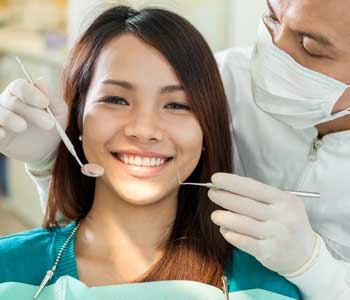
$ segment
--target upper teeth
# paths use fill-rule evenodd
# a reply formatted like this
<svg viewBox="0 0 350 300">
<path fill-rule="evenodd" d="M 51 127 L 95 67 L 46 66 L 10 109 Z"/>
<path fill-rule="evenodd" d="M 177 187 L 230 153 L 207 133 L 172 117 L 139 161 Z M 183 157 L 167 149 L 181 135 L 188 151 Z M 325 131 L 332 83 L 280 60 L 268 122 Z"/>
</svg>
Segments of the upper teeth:
<svg viewBox="0 0 350 300">
<path fill-rule="evenodd" d="M 164 163 L 165 163 L 166 159 L 164 158 L 148 157 L 144 157 L 129 155 L 123 154 L 119 154 L 117 155 L 120 160 L 127 164 L 130 164 L 138 166 L 158 166 Z"/>
</svg>

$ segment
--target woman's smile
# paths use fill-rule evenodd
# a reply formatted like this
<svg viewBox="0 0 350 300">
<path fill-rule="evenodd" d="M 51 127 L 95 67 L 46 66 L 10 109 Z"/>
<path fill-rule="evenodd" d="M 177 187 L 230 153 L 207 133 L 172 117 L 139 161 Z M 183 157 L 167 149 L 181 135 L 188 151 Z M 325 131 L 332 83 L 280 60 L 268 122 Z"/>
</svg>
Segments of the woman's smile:
<svg viewBox="0 0 350 300">
<path fill-rule="evenodd" d="M 154 176 L 161 172 L 165 168 L 169 165 L 169 162 L 173 160 L 174 156 L 170 156 L 152 152 L 132 151 L 116 151 L 111 153 L 116 162 L 118 168 L 124 171 L 128 174 L 135 177 L 149 177 Z"/>
</svg>

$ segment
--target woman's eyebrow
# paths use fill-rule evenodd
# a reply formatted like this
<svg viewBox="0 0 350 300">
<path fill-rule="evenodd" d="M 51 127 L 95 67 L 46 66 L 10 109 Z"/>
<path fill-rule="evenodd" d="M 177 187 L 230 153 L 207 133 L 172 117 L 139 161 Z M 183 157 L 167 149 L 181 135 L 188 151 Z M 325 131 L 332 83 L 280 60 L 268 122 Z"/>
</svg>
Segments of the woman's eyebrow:
<svg viewBox="0 0 350 300">
<path fill-rule="evenodd" d="M 109 79 L 107 79 L 102 81 L 102 84 L 109 84 L 116 85 L 123 88 L 130 90 L 135 90 L 136 88 L 134 85 L 127 81 L 121 80 Z M 160 89 L 160 93 L 164 94 L 165 93 L 170 93 L 178 91 L 184 91 L 184 87 L 181 85 L 168 85 L 166 86 L 165 86 Z"/>
<path fill-rule="evenodd" d="M 116 85 L 129 90 L 134 90 L 135 88 L 135 86 L 130 83 L 126 81 L 121 80 L 107 79 L 102 81 L 103 84 L 109 84 Z"/>
<path fill-rule="evenodd" d="M 161 92 L 162 94 L 175 92 L 178 91 L 183 91 L 185 90 L 183 86 L 181 85 L 167 85 L 169 86 L 164 86 L 166 87 L 161 88 Z"/>
</svg>

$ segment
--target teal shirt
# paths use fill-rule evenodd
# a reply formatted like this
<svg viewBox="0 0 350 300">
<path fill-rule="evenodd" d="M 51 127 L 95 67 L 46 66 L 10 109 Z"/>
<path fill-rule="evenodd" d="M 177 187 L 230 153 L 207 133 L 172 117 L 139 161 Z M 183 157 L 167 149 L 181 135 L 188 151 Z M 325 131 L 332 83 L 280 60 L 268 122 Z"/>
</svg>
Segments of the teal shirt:
<svg viewBox="0 0 350 300">
<path fill-rule="evenodd" d="M 7 282 L 19 282 L 38 286 L 41 282 L 46 273 L 53 265 L 57 254 L 73 229 L 76 223 L 72 223 L 64 228 L 55 228 L 50 230 L 44 229 L 37 229 L 0 238 L 0 283 Z M 258 288 L 277 293 L 297 299 L 302 299 L 297 287 L 276 273 L 269 270 L 263 266 L 253 257 L 239 250 L 234 250 L 232 256 L 231 263 L 227 266 L 226 273 L 230 292 Z M 75 255 L 74 250 L 74 244 L 75 236 L 72 240 L 64 252 L 56 271 L 50 283 L 56 282 L 59 277 L 66 275 L 79 279 L 78 275 Z"/>
</svg>

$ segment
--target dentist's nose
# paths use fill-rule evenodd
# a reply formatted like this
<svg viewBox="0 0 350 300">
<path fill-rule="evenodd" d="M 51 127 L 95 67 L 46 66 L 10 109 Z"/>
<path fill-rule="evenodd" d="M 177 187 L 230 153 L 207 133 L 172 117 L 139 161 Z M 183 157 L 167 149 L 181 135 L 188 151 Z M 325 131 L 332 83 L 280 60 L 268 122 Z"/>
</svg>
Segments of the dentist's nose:
<svg viewBox="0 0 350 300">
<path fill-rule="evenodd" d="M 274 45 L 291 56 L 298 61 L 299 54 L 298 54 L 300 46 L 300 37 L 295 37 L 295 35 L 289 27 L 285 24 L 277 24 L 273 26 L 269 26 L 267 22 L 266 25 L 271 35 Z"/>
<path fill-rule="evenodd" d="M 158 142 L 163 139 L 163 132 L 159 125 L 159 116 L 154 113 L 149 111 L 145 112 L 138 111 L 140 112 L 135 112 L 132 118 L 124 128 L 124 132 L 127 137 L 135 141 L 142 143 Z"/>
</svg>

